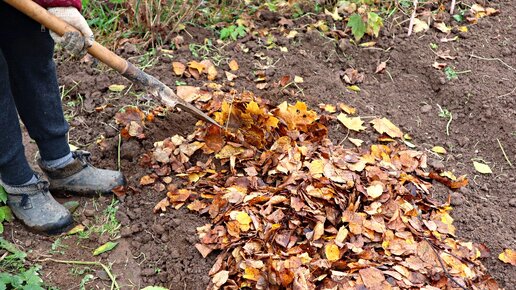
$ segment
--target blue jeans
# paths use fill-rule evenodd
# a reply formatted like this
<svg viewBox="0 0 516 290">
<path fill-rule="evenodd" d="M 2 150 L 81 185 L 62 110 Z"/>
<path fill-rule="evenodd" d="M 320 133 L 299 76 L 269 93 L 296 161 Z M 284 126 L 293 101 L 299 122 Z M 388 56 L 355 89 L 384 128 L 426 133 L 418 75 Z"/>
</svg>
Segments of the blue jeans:
<svg viewBox="0 0 516 290">
<path fill-rule="evenodd" d="M 68 125 L 64 118 L 53 56 L 54 44 L 48 32 L 38 24 L 19 13 L 6 6 L 4 2 L 0 0 L 0 24 L 7 22 L 12 25 L 0 26 L 0 176 L 3 182 L 10 185 L 17 185 L 22 184 L 30 180 L 34 174 L 25 157 L 21 131 L 19 123 L 18 114 L 28 130 L 30 137 L 37 143 L 42 160 L 53 160 L 66 156 L 70 151 L 66 136 L 68 129 Z M 18 27 L 11 27 L 15 22 Z"/>
</svg>

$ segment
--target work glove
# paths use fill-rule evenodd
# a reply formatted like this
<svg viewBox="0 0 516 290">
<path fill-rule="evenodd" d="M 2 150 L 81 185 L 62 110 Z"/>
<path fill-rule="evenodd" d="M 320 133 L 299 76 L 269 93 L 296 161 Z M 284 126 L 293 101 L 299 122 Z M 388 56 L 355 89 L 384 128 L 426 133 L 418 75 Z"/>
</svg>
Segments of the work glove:
<svg viewBox="0 0 516 290">
<path fill-rule="evenodd" d="M 81 58 L 87 53 L 87 49 L 92 46 L 94 39 L 94 35 L 85 19 L 77 9 L 73 7 L 56 7 L 54 8 L 49 8 L 48 11 L 77 29 L 80 32 L 67 32 L 61 37 L 51 31 L 50 33 L 55 42 L 58 43 L 74 57 Z"/>
</svg>

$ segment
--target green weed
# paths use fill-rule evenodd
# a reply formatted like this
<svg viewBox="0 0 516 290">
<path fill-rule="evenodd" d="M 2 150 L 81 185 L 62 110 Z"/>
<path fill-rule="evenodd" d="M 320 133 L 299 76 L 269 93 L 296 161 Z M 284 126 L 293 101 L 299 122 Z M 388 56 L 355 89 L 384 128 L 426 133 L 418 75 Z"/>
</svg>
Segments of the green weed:
<svg viewBox="0 0 516 290">
<path fill-rule="evenodd" d="M 48 252 L 52 255 L 59 254 L 64 254 L 64 251 L 62 250 L 65 250 L 69 247 L 66 245 L 62 244 L 62 239 L 63 238 L 59 237 L 52 243 L 50 252 Z"/>
<path fill-rule="evenodd" d="M 247 33 L 246 31 L 246 27 L 242 25 L 230 25 L 229 27 L 223 28 L 220 32 L 220 38 L 221 40 L 225 40 L 230 39 L 235 41 L 239 38 L 241 38 L 245 37 Z"/>
<path fill-rule="evenodd" d="M 446 77 L 449 81 L 458 78 L 458 75 L 456 71 L 452 68 L 448 66 L 444 69 L 444 72 Z"/>
<path fill-rule="evenodd" d="M 39 271 L 41 270 L 41 266 L 35 265 L 29 268 L 25 266 L 25 259 L 28 255 L 26 253 L 20 250 L 13 244 L 0 237 L 0 249 L 7 251 L 0 260 L 0 289 L 22 289 L 41 290 L 45 289 L 43 282 L 39 275 Z"/>
<path fill-rule="evenodd" d="M 119 239 L 119 231 L 121 226 L 119 222 L 116 217 L 116 213 L 118 209 L 119 200 L 113 199 L 109 206 L 105 209 L 101 215 L 95 217 L 95 223 L 86 230 L 77 234 L 80 239 L 86 239 L 90 237 L 92 233 L 96 233 L 100 235 L 108 235 L 111 240 Z"/>
<path fill-rule="evenodd" d="M 4 230 L 3 223 L 13 221 L 14 217 L 9 207 L 6 205 L 7 201 L 7 194 L 2 186 L 0 186 L 0 234 L 2 234 Z"/>
</svg>

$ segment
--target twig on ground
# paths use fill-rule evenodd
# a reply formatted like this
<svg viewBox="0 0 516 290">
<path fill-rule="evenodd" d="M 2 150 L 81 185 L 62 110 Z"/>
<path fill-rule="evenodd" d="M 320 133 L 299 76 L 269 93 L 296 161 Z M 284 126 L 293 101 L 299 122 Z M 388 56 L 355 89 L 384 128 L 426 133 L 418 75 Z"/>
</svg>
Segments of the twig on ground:
<svg viewBox="0 0 516 290">
<path fill-rule="evenodd" d="M 497 96 L 496 97 L 496 98 L 500 98 L 508 96 L 512 94 L 516 91 L 516 87 L 514 88 L 509 92 L 505 94 Z"/>
<path fill-rule="evenodd" d="M 451 135 L 449 133 L 449 128 L 453 118 L 453 114 L 450 112 L 449 117 L 450 117 L 446 125 L 446 132 L 447 136 Z"/>
<path fill-rule="evenodd" d="M 456 3 L 456 0 L 452 0 L 450 10 L 450 14 L 453 15 Z"/>
<path fill-rule="evenodd" d="M 507 155 L 499 139 L 498 138 L 496 139 L 503 154 L 507 162 L 512 169 L 514 167 Z"/>
<path fill-rule="evenodd" d="M 498 61 L 508 68 L 516 72 L 516 68 L 513 67 L 504 62 L 502 59 L 498 58 L 488 58 L 479 56 L 472 54 L 470 54 L 470 57 L 482 60 L 491 61 Z"/>
<path fill-rule="evenodd" d="M 413 28 L 414 24 L 414 20 L 416 15 L 418 0 L 415 0 L 413 1 L 414 5 L 414 9 L 411 15 L 410 21 L 409 24 L 408 34 L 406 35 L 410 36 L 412 33 Z"/>
<path fill-rule="evenodd" d="M 465 286 L 464 286 L 454 279 L 454 277 L 450 275 L 443 262 L 442 259 L 437 251 L 434 244 L 427 238 L 423 236 L 423 239 L 429 244 L 437 258 L 440 265 L 448 278 L 449 279 L 455 284 L 459 287 L 464 290 L 471 290 L 471 289 Z M 449 255 L 451 254 L 444 252 Z"/>
<path fill-rule="evenodd" d="M 118 171 L 122 170 L 121 169 L 121 134 L 119 134 L 118 137 L 118 142 L 117 155 L 117 159 Z"/>
<path fill-rule="evenodd" d="M 50 258 L 45 258 L 43 259 L 37 260 L 37 262 L 44 262 L 49 261 L 57 263 L 68 264 L 83 265 L 87 265 L 98 266 L 102 267 L 112 282 L 111 289 L 120 289 L 115 277 L 113 275 L 108 267 L 102 263 L 98 262 L 86 261 L 63 260 L 61 260 Z"/>
</svg>

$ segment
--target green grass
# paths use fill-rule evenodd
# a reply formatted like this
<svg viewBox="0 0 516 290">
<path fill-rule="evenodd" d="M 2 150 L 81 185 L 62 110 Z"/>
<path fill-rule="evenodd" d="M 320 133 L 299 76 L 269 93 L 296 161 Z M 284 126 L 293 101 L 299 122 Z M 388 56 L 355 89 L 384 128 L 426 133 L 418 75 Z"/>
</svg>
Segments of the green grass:
<svg viewBox="0 0 516 290">
<path fill-rule="evenodd" d="M 84 231 L 78 233 L 79 239 L 86 239 L 90 237 L 93 232 L 99 235 L 99 236 L 106 235 L 112 240 L 118 239 L 120 236 L 120 223 L 116 217 L 116 212 L 118 211 L 118 207 L 119 201 L 113 198 L 109 206 L 103 211 L 101 215 L 95 216 L 95 220 L 94 224 Z"/>
</svg>

